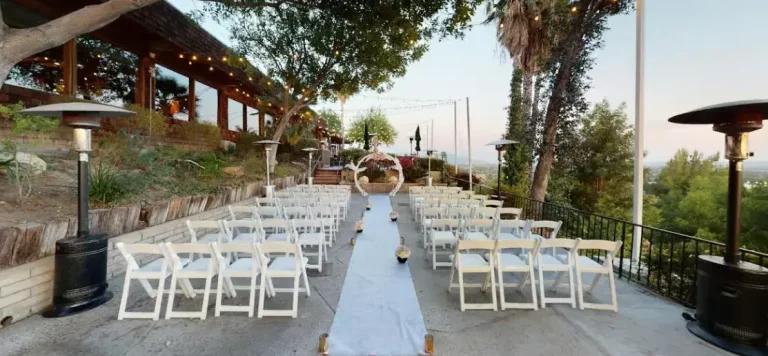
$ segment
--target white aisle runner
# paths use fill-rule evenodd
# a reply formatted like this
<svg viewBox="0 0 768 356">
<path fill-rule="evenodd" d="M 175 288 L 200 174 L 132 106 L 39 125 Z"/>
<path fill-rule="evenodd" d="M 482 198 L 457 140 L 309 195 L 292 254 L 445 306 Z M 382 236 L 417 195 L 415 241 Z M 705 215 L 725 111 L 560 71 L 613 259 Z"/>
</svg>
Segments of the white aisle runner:
<svg viewBox="0 0 768 356">
<path fill-rule="evenodd" d="M 388 195 L 370 195 L 369 200 L 374 207 L 365 213 L 363 233 L 358 234 L 329 336 L 329 352 L 330 356 L 347 355 L 353 356 L 366 355 L 418 355 L 423 353 L 426 330 L 408 265 L 398 263 L 395 257 L 395 252 L 400 240 L 399 230 L 396 223 L 390 220 L 391 203 Z"/>
</svg>

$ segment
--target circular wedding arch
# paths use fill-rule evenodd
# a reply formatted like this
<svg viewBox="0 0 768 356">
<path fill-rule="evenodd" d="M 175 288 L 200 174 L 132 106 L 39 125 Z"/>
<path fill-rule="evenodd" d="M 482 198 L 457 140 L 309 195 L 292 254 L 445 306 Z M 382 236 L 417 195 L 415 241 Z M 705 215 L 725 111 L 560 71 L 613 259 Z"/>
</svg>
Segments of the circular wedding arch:
<svg viewBox="0 0 768 356">
<path fill-rule="evenodd" d="M 360 185 L 358 178 L 358 173 L 365 171 L 368 168 L 359 168 L 365 162 L 372 160 L 380 161 L 381 160 L 386 160 L 394 162 L 394 167 L 398 172 L 398 182 L 394 188 L 388 195 L 393 196 L 398 192 L 402 185 L 404 181 L 403 169 L 398 159 L 388 154 L 380 152 L 375 152 L 367 155 L 360 159 L 360 160 L 357 164 L 354 174 L 354 178 L 356 187 L 364 197 L 369 195 Z"/>
</svg>

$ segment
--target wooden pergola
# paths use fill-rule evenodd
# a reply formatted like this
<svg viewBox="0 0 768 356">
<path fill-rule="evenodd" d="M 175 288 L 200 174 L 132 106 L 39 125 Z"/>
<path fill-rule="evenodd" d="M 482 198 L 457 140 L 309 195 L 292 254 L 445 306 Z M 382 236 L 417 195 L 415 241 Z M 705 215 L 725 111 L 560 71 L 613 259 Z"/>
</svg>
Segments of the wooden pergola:
<svg viewBox="0 0 768 356">
<path fill-rule="evenodd" d="M 232 65 L 232 61 L 245 62 L 244 58 L 232 58 L 230 49 L 166 1 L 162 1 L 126 14 L 104 27 L 87 35 L 138 56 L 138 70 L 136 74 L 135 102 L 139 105 L 152 109 L 154 104 L 156 66 L 159 65 L 189 78 L 188 93 L 195 93 L 195 84 L 199 82 L 217 91 L 217 124 L 225 133 L 229 127 L 229 98 L 242 104 L 242 128 L 248 128 L 248 107 L 258 110 L 259 132 L 264 132 L 265 113 L 278 118 L 281 114 L 278 107 L 260 105 L 259 97 L 272 97 L 278 93 L 272 88 L 261 83 L 272 82 L 256 69 L 251 76 L 237 66 Z M 33 26 L 61 16 L 88 5 L 99 3 L 99 0 L 0 0 L 7 23 L 15 27 Z M 72 39 L 63 46 L 63 58 L 61 64 L 63 71 L 64 95 L 77 95 L 77 53 L 76 40 Z M 196 95 L 189 95 L 189 107 L 195 107 Z M 189 110 L 189 121 L 197 121 L 195 110 Z"/>
</svg>

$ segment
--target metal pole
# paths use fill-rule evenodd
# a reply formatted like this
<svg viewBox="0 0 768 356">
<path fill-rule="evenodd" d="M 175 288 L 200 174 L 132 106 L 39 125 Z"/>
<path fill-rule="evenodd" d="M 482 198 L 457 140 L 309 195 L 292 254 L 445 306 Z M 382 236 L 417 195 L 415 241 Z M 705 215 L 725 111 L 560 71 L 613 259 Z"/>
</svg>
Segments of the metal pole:
<svg viewBox="0 0 768 356">
<path fill-rule="evenodd" d="M 86 238 L 89 234 L 89 152 L 91 149 L 91 130 L 83 128 L 74 128 L 74 138 L 76 143 L 78 154 L 78 225 L 77 237 Z"/>
<path fill-rule="evenodd" d="M 500 201 L 501 199 L 501 192 L 500 179 L 501 175 L 502 155 L 502 150 L 498 150 L 498 157 L 497 178 L 497 196 Z"/>
<path fill-rule="evenodd" d="M 742 192 L 742 161 L 734 160 L 730 160 L 729 165 L 728 194 L 727 229 L 725 252 L 724 258 L 725 262 L 735 264 L 740 261 L 739 247 L 740 245 L 740 212 Z"/>
<path fill-rule="evenodd" d="M 342 139 L 340 152 L 344 150 L 345 140 L 345 135 L 344 114 L 344 106 L 346 99 L 346 97 L 342 96 L 340 96 L 340 101 L 341 107 L 340 116 Z"/>
<path fill-rule="evenodd" d="M 312 164 L 312 153 L 310 150 L 309 155 L 308 167 L 307 176 L 307 184 L 309 185 L 313 185 L 313 180 L 311 175 L 312 169 L 311 170 Z"/>
<path fill-rule="evenodd" d="M 635 150 L 633 200 L 633 223 L 635 224 L 633 234 L 632 257 L 632 261 L 638 261 L 640 254 L 642 234 L 642 230 L 639 225 L 643 224 L 644 168 L 644 17 L 645 13 L 644 0 L 636 0 L 636 72 L 635 107 Z"/>
<path fill-rule="evenodd" d="M 468 150 L 469 172 L 469 190 L 471 191 L 473 190 L 472 167 L 471 145 L 470 122 L 470 112 L 469 99 L 470 98 L 466 97 L 466 108 L 467 124 L 468 146 Z"/>
<path fill-rule="evenodd" d="M 431 134 L 430 145 L 431 143 L 430 149 L 434 151 L 434 119 L 432 119 L 431 124 Z"/>
<path fill-rule="evenodd" d="M 455 172 L 454 173 L 455 175 L 458 174 L 458 160 L 457 128 L 457 101 L 454 101 L 454 146 L 455 150 L 454 163 Z"/>
</svg>

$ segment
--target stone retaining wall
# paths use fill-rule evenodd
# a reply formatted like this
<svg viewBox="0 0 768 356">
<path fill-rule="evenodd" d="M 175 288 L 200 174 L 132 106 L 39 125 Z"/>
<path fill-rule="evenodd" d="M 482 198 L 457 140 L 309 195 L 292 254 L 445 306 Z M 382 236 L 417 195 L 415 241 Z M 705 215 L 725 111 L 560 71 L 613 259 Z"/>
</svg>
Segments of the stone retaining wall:
<svg viewBox="0 0 768 356">
<path fill-rule="evenodd" d="M 108 257 L 108 280 L 125 272 L 125 261 L 114 246 L 116 242 L 135 243 L 152 243 L 185 241 L 190 238 L 185 223 L 186 219 L 199 220 L 216 220 L 224 218 L 228 215 L 227 205 L 244 205 L 253 203 L 256 196 L 261 196 L 261 183 L 253 183 L 239 188 L 229 189 L 215 195 L 176 198 L 142 207 L 138 205 L 90 211 L 90 225 L 93 232 L 103 232 L 110 235 Z M 15 322 L 43 310 L 51 305 L 55 246 L 57 240 L 74 234 L 77 226 L 76 218 L 66 218 L 44 223 L 37 223 L 0 229 L 0 321 Z M 293 177 L 287 177 L 275 180 L 276 190 L 291 186 L 304 179 L 303 174 Z"/>
</svg>

